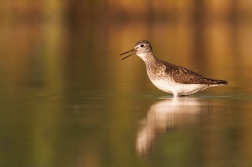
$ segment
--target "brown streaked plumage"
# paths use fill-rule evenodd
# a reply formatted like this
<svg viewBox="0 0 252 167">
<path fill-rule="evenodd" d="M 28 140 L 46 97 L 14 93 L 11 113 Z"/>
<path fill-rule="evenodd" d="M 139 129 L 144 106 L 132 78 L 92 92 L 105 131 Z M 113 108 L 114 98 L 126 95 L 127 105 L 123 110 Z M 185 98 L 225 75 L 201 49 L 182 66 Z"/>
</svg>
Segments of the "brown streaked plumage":
<svg viewBox="0 0 252 167">
<path fill-rule="evenodd" d="M 164 61 L 159 59 L 153 54 L 151 45 L 147 40 L 142 40 L 137 42 L 135 46 L 132 50 L 122 53 L 121 55 L 128 53 L 132 53 L 122 59 L 122 60 L 130 56 L 134 53 L 138 56 L 145 62 L 147 73 L 152 83 L 157 87 L 162 90 L 166 92 L 171 93 L 175 96 L 187 95 L 192 94 L 210 87 L 218 86 L 227 84 L 227 81 L 207 78 L 190 70 L 183 67 L 177 66 Z"/>
</svg>

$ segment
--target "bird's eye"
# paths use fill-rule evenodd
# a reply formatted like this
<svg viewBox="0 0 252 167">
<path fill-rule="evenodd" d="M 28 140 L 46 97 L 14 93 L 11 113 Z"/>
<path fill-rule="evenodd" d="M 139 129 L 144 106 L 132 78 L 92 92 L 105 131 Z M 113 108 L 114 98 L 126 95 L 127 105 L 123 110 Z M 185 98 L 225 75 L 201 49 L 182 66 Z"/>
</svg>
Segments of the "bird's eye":
<svg viewBox="0 0 252 167">
<path fill-rule="evenodd" d="M 143 43 L 142 45 L 141 43 L 140 47 L 144 47 Z"/>
</svg>

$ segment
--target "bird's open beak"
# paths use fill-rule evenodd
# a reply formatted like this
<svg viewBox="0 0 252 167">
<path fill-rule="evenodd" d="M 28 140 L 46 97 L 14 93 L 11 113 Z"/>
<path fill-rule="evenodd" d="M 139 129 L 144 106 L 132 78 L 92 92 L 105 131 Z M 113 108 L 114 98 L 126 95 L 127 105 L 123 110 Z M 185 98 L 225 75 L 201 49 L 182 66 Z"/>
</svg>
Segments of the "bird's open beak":
<svg viewBox="0 0 252 167">
<path fill-rule="evenodd" d="M 137 51 L 134 49 L 132 49 L 128 51 L 120 54 L 120 56 L 126 54 L 127 53 L 131 53 L 129 55 L 121 59 L 123 60 L 129 57 L 135 53 Z"/>
</svg>

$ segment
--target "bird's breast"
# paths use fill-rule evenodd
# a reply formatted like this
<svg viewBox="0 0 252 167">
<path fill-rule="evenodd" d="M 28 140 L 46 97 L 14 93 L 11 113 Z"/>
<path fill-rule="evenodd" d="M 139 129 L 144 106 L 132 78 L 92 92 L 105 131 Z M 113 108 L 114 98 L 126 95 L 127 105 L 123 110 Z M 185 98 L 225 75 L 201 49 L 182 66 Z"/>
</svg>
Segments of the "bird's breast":
<svg viewBox="0 0 252 167">
<path fill-rule="evenodd" d="M 165 68 L 164 67 L 151 64 L 150 64 L 146 65 L 146 67 L 147 73 L 150 79 L 167 79 L 165 78 L 169 77 L 165 71 Z"/>
</svg>

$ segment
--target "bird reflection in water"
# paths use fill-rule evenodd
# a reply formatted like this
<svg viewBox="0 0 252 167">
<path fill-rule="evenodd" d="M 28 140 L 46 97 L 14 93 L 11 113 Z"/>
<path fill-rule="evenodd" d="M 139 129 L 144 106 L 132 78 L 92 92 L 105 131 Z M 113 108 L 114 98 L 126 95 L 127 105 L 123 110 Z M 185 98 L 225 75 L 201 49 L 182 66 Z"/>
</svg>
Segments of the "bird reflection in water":
<svg viewBox="0 0 252 167">
<path fill-rule="evenodd" d="M 203 99 L 186 97 L 184 98 L 176 98 L 164 100 L 154 104 L 150 108 L 147 114 L 147 118 L 141 121 L 142 125 L 137 135 L 136 144 L 136 149 L 137 153 L 141 155 L 148 153 L 150 149 L 153 142 L 158 135 L 166 132 L 172 129 L 179 129 L 184 128 L 191 124 L 194 124 L 201 119 L 199 119 L 201 115 L 204 111 L 209 111 L 209 105 L 207 99 Z"/>
</svg>

